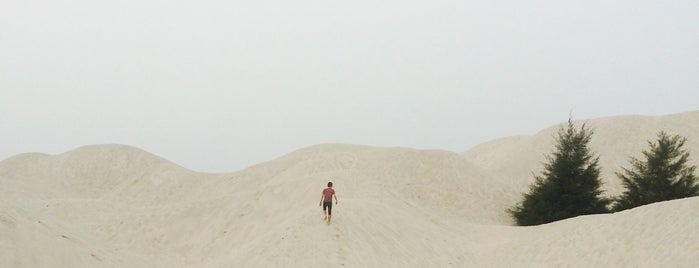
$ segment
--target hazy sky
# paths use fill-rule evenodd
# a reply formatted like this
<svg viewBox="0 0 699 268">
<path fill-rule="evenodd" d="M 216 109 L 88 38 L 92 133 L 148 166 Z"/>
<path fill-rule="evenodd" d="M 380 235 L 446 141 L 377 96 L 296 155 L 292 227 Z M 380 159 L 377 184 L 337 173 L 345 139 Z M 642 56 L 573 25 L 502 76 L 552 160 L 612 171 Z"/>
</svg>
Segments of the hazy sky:
<svg viewBox="0 0 699 268">
<path fill-rule="evenodd" d="M 575 119 L 631 114 L 654 115 L 699 110 L 699 1 L 594 1 L 496 1 L 317 0 L 275 1 L 71 0 L 0 0 L 0 159 L 26 152 L 60 153 L 88 144 L 117 143 L 137 146 L 193 170 L 214 172 L 233 171 L 276 158 L 299 148 L 322 143 L 342 143 L 464 151 L 473 146 L 499 137 L 529 134 L 566 120 L 571 110 Z"/>
</svg>

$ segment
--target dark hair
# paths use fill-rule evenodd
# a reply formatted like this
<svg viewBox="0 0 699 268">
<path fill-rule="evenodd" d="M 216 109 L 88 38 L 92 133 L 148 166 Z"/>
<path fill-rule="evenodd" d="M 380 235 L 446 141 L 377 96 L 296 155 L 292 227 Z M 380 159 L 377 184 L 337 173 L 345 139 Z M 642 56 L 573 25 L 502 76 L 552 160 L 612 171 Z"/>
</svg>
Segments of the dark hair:
<svg viewBox="0 0 699 268">
<path fill-rule="evenodd" d="M 333 183 L 332 182 L 328 182 L 327 186 L 330 187 L 332 187 Z"/>
</svg>

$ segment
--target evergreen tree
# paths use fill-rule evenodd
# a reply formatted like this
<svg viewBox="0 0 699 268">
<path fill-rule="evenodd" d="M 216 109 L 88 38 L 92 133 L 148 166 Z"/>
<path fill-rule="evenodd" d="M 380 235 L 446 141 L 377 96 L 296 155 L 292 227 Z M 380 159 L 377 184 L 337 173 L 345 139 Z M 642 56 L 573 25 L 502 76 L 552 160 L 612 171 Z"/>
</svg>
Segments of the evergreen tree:
<svg viewBox="0 0 699 268">
<path fill-rule="evenodd" d="M 599 178 L 600 171 L 598 165 L 599 158 L 593 155 L 588 148 L 593 132 L 584 125 L 579 130 L 575 129 L 572 119 L 569 119 L 567 127 L 559 130 L 556 149 L 552 156 L 547 156 L 548 163 L 544 164 L 544 170 L 541 176 L 535 176 L 535 183 L 530 186 L 530 192 L 525 194 L 523 201 L 513 208 L 508 210 L 518 225 L 526 226 L 543 224 L 581 215 L 604 213 L 608 212 L 607 206 L 611 201 L 599 196 L 603 193 L 600 188 L 602 184 Z"/>
<path fill-rule="evenodd" d="M 643 150 L 645 161 L 630 157 L 631 169 L 623 168 L 623 172 L 616 173 L 625 189 L 621 196 L 616 199 L 613 209 L 619 211 L 651 203 L 699 195 L 699 181 L 694 173 L 697 166 L 688 166 L 689 152 L 683 148 L 687 139 L 678 135 L 670 136 L 661 130 L 656 143 L 649 141 L 650 150 Z"/>
</svg>

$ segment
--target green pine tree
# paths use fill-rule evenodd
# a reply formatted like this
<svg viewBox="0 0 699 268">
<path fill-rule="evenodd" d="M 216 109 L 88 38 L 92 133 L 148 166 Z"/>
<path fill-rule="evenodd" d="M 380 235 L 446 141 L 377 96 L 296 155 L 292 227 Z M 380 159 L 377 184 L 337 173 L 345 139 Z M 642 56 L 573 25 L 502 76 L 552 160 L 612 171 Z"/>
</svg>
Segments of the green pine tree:
<svg viewBox="0 0 699 268">
<path fill-rule="evenodd" d="M 683 148 L 687 139 L 678 135 L 670 136 L 661 130 L 655 143 L 649 141 L 650 150 L 643 150 L 644 161 L 631 157 L 630 161 L 631 169 L 623 168 L 623 172 L 616 173 L 625 189 L 621 196 L 616 199 L 613 209 L 619 211 L 656 202 L 695 196 L 699 196 L 699 182 L 695 174 L 696 166 L 687 165 L 690 155 L 688 151 Z"/>
<path fill-rule="evenodd" d="M 602 184 L 599 178 L 600 171 L 598 165 L 599 158 L 593 155 L 588 147 L 593 132 L 584 125 L 578 131 L 570 118 L 567 127 L 559 130 L 556 149 L 552 156 L 547 156 L 548 161 L 545 165 L 541 176 L 535 176 L 536 182 L 530 186 L 530 192 L 525 194 L 523 201 L 513 208 L 508 210 L 518 225 L 526 226 L 542 224 L 582 215 L 608 212 L 607 206 L 611 201 L 599 196 L 603 193 L 600 188 Z"/>
</svg>

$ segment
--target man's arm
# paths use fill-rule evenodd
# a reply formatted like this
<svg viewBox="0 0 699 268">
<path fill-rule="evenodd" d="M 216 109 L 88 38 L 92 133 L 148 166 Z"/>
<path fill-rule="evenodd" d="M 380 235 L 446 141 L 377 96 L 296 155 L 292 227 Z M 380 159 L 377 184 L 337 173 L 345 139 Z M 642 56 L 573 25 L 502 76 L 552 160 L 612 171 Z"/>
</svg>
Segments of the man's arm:
<svg viewBox="0 0 699 268">
<path fill-rule="evenodd" d="M 334 197 L 337 205 L 338 202 L 337 195 L 335 194 L 333 194 Z"/>
<path fill-rule="evenodd" d="M 324 196 L 325 195 L 321 194 L 320 203 L 319 201 L 319 206 L 322 206 L 323 198 L 324 200 Z"/>
</svg>

